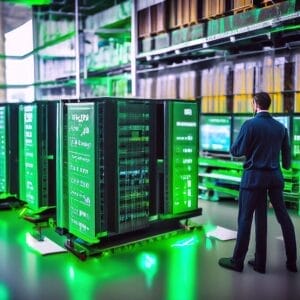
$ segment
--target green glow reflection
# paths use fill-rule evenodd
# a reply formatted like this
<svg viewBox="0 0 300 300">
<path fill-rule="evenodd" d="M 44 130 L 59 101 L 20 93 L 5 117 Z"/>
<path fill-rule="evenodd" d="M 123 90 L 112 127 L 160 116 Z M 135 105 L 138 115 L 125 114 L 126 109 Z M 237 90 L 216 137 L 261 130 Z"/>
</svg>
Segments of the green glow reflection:
<svg viewBox="0 0 300 300">
<path fill-rule="evenodd" d="M 210 238 L 210 232 L 214 231 L 215 230 L 217 226 L 216 226 L 212 224 L 209 223 L 203 226 L 203 227 L 206 239 L 205 240 L 205 246 L 206 250 L 211 250 L 213 248 L 213 244 L 211 239 Z"/>
<path fill-rule="evenodd" d="M 158 261 L 157 256 L 151 253 L 147 253 L 143 252 L 137 258 L 139 268 L 144 272 L 146 277 L 147 287 L 152 287 L 154 277 L 157 272 L 158 268 Z"/>
<path fill-rule="evenodd" d="M 8 234 L 8 226 L 7 222 L 0 220 L 0 247 L 1 251 L 0 258 L 0 267 L 2 272 L 6 272 L 7 271 L 5 270 L 10 268 L 9 258 L 8 260 L 9 249 L 8 244 L 9 246 L 10 238 Z M 1 290 L 0 293 L 0 299 L 2 299 L 1 296 Z"/>
<path fill-rule="evenodd" d="M 209 233 L 216 229 L 217 226 L 216 226 L 212 224 L 208 223 L 209 224 L 205 224 L 203 227 L 203 231 L 204 230 L 206 238 L 208 235 L 209 237 Z"/>
<path fill-rule="evenodd" d="M 9 291 L 8 289 L 4 284 L 0 283 L 0 299 L 3 300 L 8 300 L 9 298 Z"/>
<path fill-rule="evenodd" d="M 167 295 L 167 300 L 183 300 L 181 299 L 190 300 L 195 299 L 197 278 L 196 273 L 196 269 L 197 265 L 196 261 L 198 252 L 198 248 L 197 245 L 199 240 L 195 237 L 190 238 L 186 238 L 171 245 L 170 258 L 170 263 L 169 261 L 170 268 Z"/>
<path fill-rule="evenodd" d="M 213 246 L 213 244 L 211 240 L 212 239 L 207 238 L 205 241 L 205 249 L 208 250 L 212 250 Z"/>
<path fill-rule="evenodd" d="M 70 299 L 72 300 L 93 299 L 93 296 L 95 284 L 95 274 L 86 272 L 84 272 L 78 268 L 75 268 L 73 265 L 69 265 L 67 270 L 69 287 L 70 289 Z M 80 287 L 80 289 L 77 288 Z"/>
<path fill-rule="evenodd" d="M 116 282 L 121 281 L 137 273 L 136 260 L 134 260 L 130 254 L 119 255 L 90 258 L 83 262 L 74 257 L 73 262 L 66 265 L 65 274 L 66 281 L 70 296 L 70 300 L 89 300 L 100 299 L 95 297 L 95 295 L 100 295 L 104 287 L 114 281 Z M 150 267 L 154 269 L 154 266 Z"/>
<path fill-rule="evenodd" d="M 172 247 L 181 247 L 190 246 L 195 244 L 199 242 L 200 241 L 196 238 L 194 237 L 191 237 L 187 238 L 183 240 L 181 240 L 173 244 L 172 243 Z"/>
</svg>

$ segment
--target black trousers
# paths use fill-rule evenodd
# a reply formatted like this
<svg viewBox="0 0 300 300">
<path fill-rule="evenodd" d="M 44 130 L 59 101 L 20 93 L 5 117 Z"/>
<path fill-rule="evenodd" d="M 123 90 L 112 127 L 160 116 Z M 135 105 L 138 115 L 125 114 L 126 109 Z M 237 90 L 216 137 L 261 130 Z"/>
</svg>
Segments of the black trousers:
<svg viewBox="0 0 300 300">
<path fill-rule="evenodd" d="M 285 247 L 287 259 L 287 263 L 295 263 L 297 258 L 295 233 L 293 224 L 288 214 L 283 198 L 283 193 L 281 188 L 261 188 L 257 189 L 241 189 L 240 192 L 239 203 L 238 226 L 237 239 L 232 259 L 237 265 L 243 265 L 246 254 L 247 253 L 250 239 L 251 227 L 254 211 L 255 213 L 255 235 L 256 239 L 255 258 L 256 266 L 265 267 L 266 263 L 267 241 L 267 196 L 269 196 L 270 201 L 274 209 L 277 220 L 281 226 Z"/>
</svg>

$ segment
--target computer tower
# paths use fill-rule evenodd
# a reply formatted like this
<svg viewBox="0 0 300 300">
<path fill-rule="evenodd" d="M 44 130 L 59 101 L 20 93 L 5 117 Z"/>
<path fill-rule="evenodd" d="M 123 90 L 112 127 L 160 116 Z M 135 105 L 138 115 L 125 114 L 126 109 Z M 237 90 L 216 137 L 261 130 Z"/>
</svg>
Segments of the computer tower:
<svg viewBox="0 0 300 300">
<path fill-rule="evenodd" d="M 147 227 L 149 222 L 149 105 L 146 101 L 127 99 L 105 98 L 96 98 L 92 99 L 83 99 L 78 102 L 65 101 L 60 103 L 59 114 L 61 136 L 58 150 L 59 161 L 57 169 L 58 188 L 57 226 L 65 229 L 75 236 L 88 243 L 95 244 L 102 238 L 130 232 Z"/>
<path fill-rule="evenodd" d="M 18 161 L 18 151 L 19 147 L 18 134 L 18 104 L 11 104 L 8 103 L 0 105 L 0 193 L 3 199 L 11 197 L 18 199 L 19 198 Z"/>
<path fill-rule="evenodd" d="M 151 149 L 150 170 L 150 210 L 151 216 L 158 216 L 158 218 L 170 218 L 189 213 L 198 209 L 198 143 L 199 139 L 198 132 L 198 103 L 193 101 L 167 100 L 151 102 L 151 141 L 150 145 Z"/>
<path fill-rule="evenodd" d="M 19 172 L 20 200 L 26 202 L 29 209 L 34 213 L 50 208 L 55 206 L 56 200 L 56 182 L 55 178 L 56 166 L 55 162 L 56 158 L 56 101 L 44 101 L 40 102 L 24 103 L 19 105 L 19 168 Z"/>
<path fill-rule="evenodd" d="M 150 152 L 149 143 L 149 133 L 150 109 L 149 102 L 144 100 L 119 99 L 115 100 L 109 99 L 106 104 L 105 115 L 104 143 L 105 151 L 104 163 L 105 177 L 105 196 L 107 199 L 109 219 L 108 220 L 108 226 L 110 234 L 119 233 L 132 232 L 149 226 L 149 156 Z"/>
</svg>

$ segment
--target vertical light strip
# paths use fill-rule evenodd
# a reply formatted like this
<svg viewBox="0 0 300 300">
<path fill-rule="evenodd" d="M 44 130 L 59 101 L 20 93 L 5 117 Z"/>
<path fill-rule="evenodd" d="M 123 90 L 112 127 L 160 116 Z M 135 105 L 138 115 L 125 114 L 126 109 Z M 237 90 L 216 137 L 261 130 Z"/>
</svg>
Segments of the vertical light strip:
<svg viewBox="0 0 300 300">
<path fill-rule="evenodd" d="M 133 97 L 137 96 L 137 85 L 136 70 L 136 66 L 137 46 L 137 9 L 136 0 L 132 0 L 131 24 L 131 93 Z"/>
<path fill-rule="evenodd" d="M 78 0 L 75 0 L 75 46 L 76 67 L 76 92 L 75 96 L 78 100 L 80 97 L 80 57 L 79 38 L 79 19 L 78 4 Z"/>
</svg>

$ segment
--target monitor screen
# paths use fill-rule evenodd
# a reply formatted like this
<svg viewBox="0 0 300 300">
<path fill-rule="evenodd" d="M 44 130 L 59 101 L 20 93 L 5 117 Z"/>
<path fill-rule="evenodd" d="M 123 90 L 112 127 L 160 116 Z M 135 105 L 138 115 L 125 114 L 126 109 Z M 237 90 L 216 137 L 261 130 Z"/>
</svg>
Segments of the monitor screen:
<svg viewBox="0 0 300 300">
<path fill-rule="evenodd" d="M 293 159 L 298 160 L 300 160 L 300 117 L 299 115 L 293 117 L 293 128 L 292 145 L 292 151 Z"/>
<path fill-rule="evenodd" d="M 286 127 L 289 132 L 290 132 L 290 121 L 289 123 L 290 118 L 289 116 L 277 115 L 278 116 L 274 115 L 273 114 L 273 118 L 280 122 L 281 123 Z"/>
<path fill-rule="evenodd" d="M 231 117 L 227 115 L 201 115 L 200 120 L 200 151 L 217 152 L 230 152 L 231 136 Z"/>
<path fill-rule="evenodd" d="M 238 135 L 241 127 L 243 123 L 247 120 L 252 118 L 252 116 L 248 115 L 235 115 L 233 118 L 233 136 L 232 138 L 233 142 L 234 142 Z M 273 115 L 274 120 L 275 119 L 284 125 L 288 130 L 289 131 L 290 129 L 289 116 L 281 115 Z"/>
<path fill-rule="evenodd" d="M 249 115 L 235 115 L 233 118 L 233 132 L 232 141 L 234 142 L 236 139 L 240 131 L 240 129 L 243 123 L 247 120 L 251 119 L 253 117 Z"/>
</svg>

